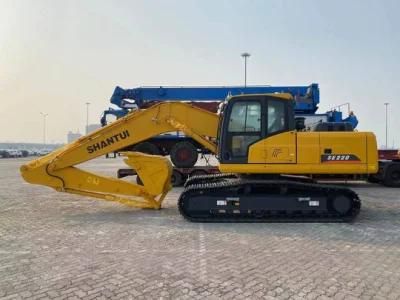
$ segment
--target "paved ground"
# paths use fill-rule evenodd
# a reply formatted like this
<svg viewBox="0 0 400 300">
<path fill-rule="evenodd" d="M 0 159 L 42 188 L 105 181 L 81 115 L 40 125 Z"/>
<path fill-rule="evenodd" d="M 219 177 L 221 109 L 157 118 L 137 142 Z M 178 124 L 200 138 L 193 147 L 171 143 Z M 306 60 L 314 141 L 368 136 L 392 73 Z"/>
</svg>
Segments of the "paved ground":
<svg viewBox="0 0 400 300">
<path fill-rule="evenodd" d="M 19 176 L 18 169 L 22 159 L 2 159 L 0 163 L 0 298 L 9 299 L 27 298 L 32 299 L 52 298 L 91 299 L 97 298 L 132 299 L 153 298 L 216 299 L 220 298 L 315 299 L 400 299 L 400 190 L 364 184 L 354 187 L 363 200 L 362 212 L 354 224 L 195 224 L 184 221 L 177 212 L 176 203 L 180 188 L 170 193 L 162 211 L 137 210 L 118 205 L 67 194 L 58 193 L 46 188 L 25 184 Z M 90 169 L 103 170 L 109 174 L 118 161 L 102 159 L 88 165 Z"/>
</svg>

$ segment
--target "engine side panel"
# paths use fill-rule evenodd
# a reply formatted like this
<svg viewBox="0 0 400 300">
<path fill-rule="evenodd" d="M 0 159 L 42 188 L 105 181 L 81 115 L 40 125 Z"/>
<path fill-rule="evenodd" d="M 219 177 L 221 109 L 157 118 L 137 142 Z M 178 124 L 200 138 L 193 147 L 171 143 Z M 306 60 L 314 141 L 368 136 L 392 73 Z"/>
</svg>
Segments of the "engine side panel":
<svg viewBox="0 0 400 300">
<path fill-rule="evenodd" d="M 378 166 L 376 140 L 374 134 L 367 132 L 296 132 L 294 138 L 288 138 L 290 132 L 286 132 L 281 134 L 270 137 L 249 147 L 249 156 L 248 160 L 249 164 L 220 164 L 221 172 L 247 173 L 286 174 L 363 174 L 376 173 Z M 275 156 L 283 155 L 289 158 L 289 153 L 292 153 L 293 160 L 288 159 L 279 161 Z"/>
</svg>

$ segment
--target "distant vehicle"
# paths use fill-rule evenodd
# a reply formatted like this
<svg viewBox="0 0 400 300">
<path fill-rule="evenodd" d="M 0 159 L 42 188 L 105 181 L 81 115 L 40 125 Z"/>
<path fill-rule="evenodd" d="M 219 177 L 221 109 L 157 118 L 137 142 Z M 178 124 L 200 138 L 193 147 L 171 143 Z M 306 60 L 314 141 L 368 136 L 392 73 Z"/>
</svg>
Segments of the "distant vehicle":
<svg viewBox="0 0 400 300">
<path fill-rule="evenodd" d="M 32 156 L 31 152 L 30 151 L 30 150 L 23 149 L 22 151 L 21 149 L 22 157 L 25 157 Z"/>
<path fill-rule="evenodd" d="M 39 156 L 40 154 L 39 155 L 40 150 L 36 149 L 33 149 L 29 150 L 31 154 L 29 155 L 35 156 Z"/>
<path fill-rule="evenodd" d="M 29 155 L 32 156 L 38 156 L 39 154 L 38 155 L 38 150 L 34 149 L 29 149 L 31 150 L 27 150 L 29 151 Z"/>
<path fill-rule="evenodd" d="M 42 149 L 38 151 L 38 155 L 41 156 L 43 156 L 48 154 L 52 151 L 48 149 Z"/>
<path fill-rule="evenodd" d="M 7 149 L 8 157 L 13 158 L 17 157 L 17 151 L 14 149 Z"/>
<path fill-rule="evenodd" d="M 18 158 L 23 157 L 38 156 L 42 156 L 46 155 L 52 151 L 53 150 L 47 149 L 40 149 L 42 150 L 34 149 L 20 149 L 22 150 L 16 149 L 0 149 L 0 158 Z"/>
<path fill-rule="evenodd" d="M 0 157 L 3 158 L 9 158 L 10 156 L 10 152 L 9 154 L 8 150 L 4 149 L 0 149 Z"/>
<path fill-rule="evenodd" d="M 7 151 L 9 152 L 10 156 L 11 157 L 16 158 L 23 157 L 23 155 L 22 151 L 21 151 L 17 149 L 8 149 Z"/>
</svg>

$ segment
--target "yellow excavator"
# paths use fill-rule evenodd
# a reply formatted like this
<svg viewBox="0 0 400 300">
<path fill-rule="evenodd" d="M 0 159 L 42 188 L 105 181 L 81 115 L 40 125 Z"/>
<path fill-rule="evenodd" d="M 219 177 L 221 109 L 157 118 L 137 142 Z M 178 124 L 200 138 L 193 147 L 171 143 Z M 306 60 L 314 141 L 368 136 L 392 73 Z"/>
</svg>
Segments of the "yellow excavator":
<svg viewBox="0 0 400 300">
<path fill-rule="evenodd" d="M 180 131 L 189 136 L 218 156 L 220 174 L 195 176 L 188 179 L 178 201 L 179 211 L 187 220 L 201 222 L 261 222 L 272 221 L 331 222 L 350 221 L 358 214 L 361 204 L 356 193 L 345 187 L 321 184 L 308 179 L 303 175 L 334 174 L 375 174 L 378 169 L 377 143 L 374 134 L 369 132 L 320 132 L 300 131 L 294 116 L 294 103 L 290 94 L 261 94 L 235 96 L 226 101 L 220 113 L 215 114 L 182 102 L 164 102 L 143 110 L 134 111 L 124 117 L 45 156 L 23 165 L 20 170 L 23 177 L 27 182 L 47 186 L 59 191 L 93 197 L 109 201 L 114 201 L 135 207 L 159 209 L 165 196 L 171 188 L 170 181 L 172 166 L 168 158 L 135 152 L 123 152 L 125 163 L 135 170 L 142 181 L 142 185 L 96 174 L 77 168 L 78 164 L 167 132 Z"/>
</svg>

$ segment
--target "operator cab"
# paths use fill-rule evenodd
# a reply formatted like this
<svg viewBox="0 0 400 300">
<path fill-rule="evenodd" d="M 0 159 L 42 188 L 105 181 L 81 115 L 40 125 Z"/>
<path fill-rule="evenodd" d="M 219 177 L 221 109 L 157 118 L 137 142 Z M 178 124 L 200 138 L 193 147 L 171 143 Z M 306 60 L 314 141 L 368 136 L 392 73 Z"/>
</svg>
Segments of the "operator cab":
<svg viewBox="0 0 400 300">
<path fill-rule="evenodd" d="M 263 94 L 259 95 L 248 95 L 234 96 L 229 100 L 224 108 L 222 121 L 219 127 L 219 132 L 220 142 L 218 146 L 218 152 L 220 163 L 224 163 L 228 164 L 235 163 L 248 163 L 248 159 L 249 147 L 255 143 L 272 136 L 285 132 L 291 131 L 295 129 L 294 109 L 294 103 L 290 94 Z"/>
</svg>

